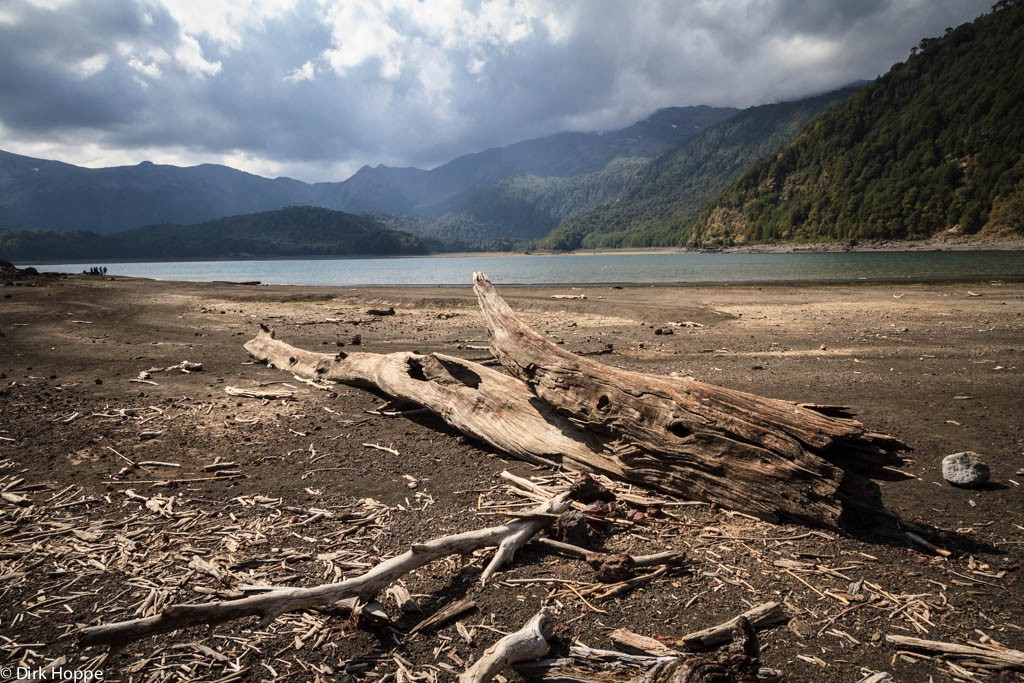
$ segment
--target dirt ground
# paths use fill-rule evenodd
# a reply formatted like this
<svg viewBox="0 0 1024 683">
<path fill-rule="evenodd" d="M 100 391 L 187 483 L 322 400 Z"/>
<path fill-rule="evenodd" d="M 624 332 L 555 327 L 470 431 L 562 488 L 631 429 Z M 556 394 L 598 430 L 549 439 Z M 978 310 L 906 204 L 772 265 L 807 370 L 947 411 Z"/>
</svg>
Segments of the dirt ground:
<svg viewBox="0 0 1024 683">
<path fill-rule="evenodd" d="M 913 445 L 906 469 L 920 479 L 882 485 L 886 505 L 904 518 L 965 535 L 978 545 L 949 557 L 796 526 L 775 526 L 724 510 L 656 497 L 665 504 L 632 511 L 604 528 L 604 547 L 646 553 L 675 548 L 687 551 L 690 563 L 605 602 L 581 600 L 575 588 L 594 581 L 586 564 L 527 548 L 497 582 L 482 589 L 477 581 L 485 554 L 428 565 L 405 580 L 415 603 L 398 610 L 394 594 L 381 599 L 393 622 L 366 628 L 334 610 L 285 615 L 263 629 L 250 620 L 162 635 L 116 649 L 82 647 L 74 637 L 80 627 L 156 613 L 162 605 L 235 596 L 250 586 L 315 585 L 353 575 L 421 540 L 504 521 L 500 514 L 524 502 L 502 487 L 501 470 L 551 483 L 562 475 L 503 458 L 427 416 L 389 417 L 369 413 L 385 401 L 367 390 L 340 386 L 329 392 L 296 382 L 289 374 L 252 363 L 241 346 L 263 321 L 287 342 L 312 350 L 437 351 L 479 360 L 490 356 L 471 288 L 336 288 L 183 283 L 77 276 L 66 278 L 12 277 L 0 291 L 0 625 L 0 659 L 9 667 L 60 666 L 104 671 L 104 680 L 450 680 L 502 634 L 517 629 L 547 601 L 557 607 L 556 648 L 577 644 L 609 649 L 609 632 L 622 627 L 650 636 L 678 636 L 720 622 L 767 600 L 784 603 L 790 622 L 760 633 L 763 663 L 793 681 L 856 681 L 870 672 L 888 671 L 899 681 L 1024 679 L 1022 672 L 996 672 L 906 652 L 885 640 L 887 634 L 1024 649 L 1024 382 L 1024 282 L 895 285 L 533 288 L 495 286 L 525 321 L 574 352 L 596 353 L 604 363 L 654 373 L 674 373 L 783 399 L 850 406 L 867 426 Z M 994 483 L 981 490 L 957 489 L 942 481 L 940 461 L 947 453 L 975 450 L 990 464 Z M 431 632 L 409 633 L 412 626 L 445 604 L 468 596 L 477 608 Z M 274 401 L 229 396 L 224 388 L 289 388 L 294 397 Z M 165 370 L 186 360 L 204 365 L 202 371 Z"/>
</svg>

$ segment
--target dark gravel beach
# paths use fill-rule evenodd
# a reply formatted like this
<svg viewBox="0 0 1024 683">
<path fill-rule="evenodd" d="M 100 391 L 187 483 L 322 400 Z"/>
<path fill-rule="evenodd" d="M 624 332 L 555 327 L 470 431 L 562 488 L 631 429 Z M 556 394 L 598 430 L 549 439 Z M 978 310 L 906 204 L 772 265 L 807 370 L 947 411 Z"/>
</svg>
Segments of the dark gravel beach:
<svg viewBox="0 0 1024 683">
<path fill-rule="evenodd" d="M 764 523 L 734 512 L 632 489 L 653 499 L 646 506 L 621 506 L 602 530 L 604 547 L 639 554 L 679 548 L 690 561 L 607 600 L 586 599 L 594 575 L 584 563 L 528 548 L 485 589 L 478 585 L 484 554 L 444 559 L 405 577 L 404 590 L 380 596 L 391 624 L 365 626 L 335 608 L 287 614 L 264 628 L 249 620 L 169 633 L 110 650 L 78 644 L 78 627 L 157 613 L 165 605 L 236 597 L 253 586 L 317 585 L 353 575 L 421 540 L 500 523 L 528 501 L 506 488 L 502 470 L 553 488 L 567 477 L 496 455 L 426 414 L 392 417 L 371 413 L 386 400 L 365 389 L 341 386 L 326 391 L 251 361 L 242 347 L 263 322 L 290 344 L 314 351 L 437 351 L 478 360 L 489 359 L 485 329 L 470 288 L 338 288 L 179 283 L 91 276 L 56 277 L 11 275 L 0 291 L 0 657 L 8 666 L 101 668 L 107 680 L 451 680 L 502 634 L 518 629 L 545 601 L 556 606 L 556 649 L 578 644 L 610 649 L 609 633 L 619 627 L 650 636 L 676 637 L 726 620 L 764 601 L 782 602 L 789 622 L 760 632 L 763 665 L 781 671 L 789 681 L 856 680 L 884 670 L 903 681 L 994 679 L 982 667 L 909 653 L 885 639 L 890 635 L 1024 649 L 1024 382 L 1024 282 L 808 286 L 510 288 L 496 287 L 525 321 L 575 353 L 595 354 L 608 365 L 661 374 L 676 373 L 754 393 L 797 401 L 849 406 L 872 430 L 893 434 L 913 447 L 906 469 L 919 479 L 882 484 L 886 506 L 906 519 L 969 538 L 946 556 L 827 531 Z M 977 451 L 992 469 L 992 482 L 983 489 L 956 489 L 941 479 L 942 456 L 959 451 Z M 409 631 L 441 606 L 466 597 L 476 606 L 433 630 Z M 265 399 L 228 395 L 227 388 L 283 389 L 289 398 Z M 1024 680 L 1022 672 L 1004 671 L 998 680 Z M 181 362 L 202 363 L 202 369 L 183 373 Z"/>
</svg>

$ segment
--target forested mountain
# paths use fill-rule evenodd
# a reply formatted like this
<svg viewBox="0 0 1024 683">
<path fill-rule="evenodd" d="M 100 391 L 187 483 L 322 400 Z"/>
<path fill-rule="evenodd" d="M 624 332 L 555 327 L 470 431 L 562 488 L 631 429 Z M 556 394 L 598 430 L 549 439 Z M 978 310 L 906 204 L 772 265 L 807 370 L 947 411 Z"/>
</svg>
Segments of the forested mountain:
<svg viewBox="0 0 1024 683">
<path fill-rule="evenodd" d="M 501 180 L 468 196 L 459 209 L 435 218 L 427 218 L 396 214 L 372 214 L 388 226 L 443 241 L 451 249 L 508 250 L 545 236 L 562 221 L 610 201 L 619 195 L 630 180 L 651 161 L 643 157 L 618 157 L 596 172 L 570 178 L 521 175 Z"/>
<path fill-rule="evenodd" d="M 990 14 L 921 43 L 907 59 L 871 84 L 800 100 L 744 109 L 694 107 L 665 109 L 630 127 L 606 133 L 563 133 L 459 157 L 434 169 L 365 167 L 344 182 L 308 184 L 285 178 L 270 180 L 214 164 L 185 168 L 144 163 L 130 167 L 88 169 L 0 152 L 0 228 L 85 229 L 50 238 L 35 232 L 7 231 L 3 238 L 8 258 L 47 246 L 47 257 L 97 255 L 169 256 L 406 253 L 425 250 L 425 239 L 444 239 L 446 248 L 507 248 L 533 239 L 550 248 L 676 245 L 727 245 L 753 242 L 925 237 L 949 229 L 965 233 L 1022 231 L 1024 220 L 1024 70 L 1024 0 L 1001 0 Z M 309 206 L 373 214 L 373 218 L 317 212 Z M 91 233 L 112 233 L 139 225 L 151 226 L 102 239 Z M 384 225 L 420 235 L 386 231 Z M 251 215 L 288 206 L 287 211 Z"/>
<path fill-rule="evenodd" d="M 610 162 L 619 157 L 641 157 L 652 158 L 710 126 L 735 114 L 737 109 L 699 106 L 661 109 L 646 119 L 621 130 L 602 133 L 566 132 L 462 156 L 429 171 L 410 168 L 364 167 L 337 189 L 336 202 L 347 210 L 397 212 L 432 217 L 461 212 L 481 190 L 486 192 L 505 179 L 526 176 L 572 178 L 601 171 Z"/>
<path fill-rule="evenodd" d="M 552 249 L 675 245 L 687 242 L 688 233 L 702 208 L 755 161 L 778 149 L 791 140 L 814 118 L 831 106 L 852 95 L 862 84 L 796 101 L 751 107 L 682 143 L 641 168 L 628 182 L 620 195 L 607 204 L 564 222 L 540 243 L 542 247 Z"/>
<path fill-rule="evenodd" d="M 941 38 L 923 40 L 910 57 L 849 99 L 823 114 L 789 145 L 756 164 L 718 198 L 698 222 L 688 241 L 695 244 L 923 237 L 951 229 L 968 234 L 980 232 L 1020 232 L 1024 226 L 1024 54 L 1024 2 L 1002 0 L 990 14 L 946 32 Z"/>
<path fill-rule="evenodd" d="M 289 207 L 284 209 L 225 218 L 186 226 L 166 224 L 142 227 L 110 235 L 102 235 L 85 231 L 0 230 L 0 254 L 5 259 L 17 261 L 33 260 L 134 258 L 153 259 L 368 255 L 397 255 L 426 253 L 429 247 L 423 240 L 408 233 L 390 230 L 371 218 L 315 207 Z"/>
</svg>

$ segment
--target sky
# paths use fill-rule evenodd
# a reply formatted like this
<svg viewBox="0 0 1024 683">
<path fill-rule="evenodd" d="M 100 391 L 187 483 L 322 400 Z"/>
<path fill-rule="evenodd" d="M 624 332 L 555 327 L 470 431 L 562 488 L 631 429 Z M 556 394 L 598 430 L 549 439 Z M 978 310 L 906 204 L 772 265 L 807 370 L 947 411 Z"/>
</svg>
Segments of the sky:
<svg viewBox="0 0 1024 683">
<path fill-rule="evenodd" d="M 627 126 L 666 106 L 710 105 L 743 107 L 803 97 L 883 74 L 921 41 L 989 11 L 991 0 L 0 0 L 0 150 L 92 167 L 131 165 L 145 160 L 176 165 L 219 163 L 268 177 L 287 176 L 308 182 L 344 180 L 365 164 L 431 168 L 460 155 L 565 130 L 611 130 Z"/>
</svg>

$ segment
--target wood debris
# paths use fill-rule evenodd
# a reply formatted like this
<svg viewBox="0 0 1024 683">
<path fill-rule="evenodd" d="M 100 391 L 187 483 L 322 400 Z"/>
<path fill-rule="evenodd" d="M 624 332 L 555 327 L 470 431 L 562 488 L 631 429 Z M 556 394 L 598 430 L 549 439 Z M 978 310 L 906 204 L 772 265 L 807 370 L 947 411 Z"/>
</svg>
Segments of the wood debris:
<svg viewBox="0 0 1024 683">
<path fill-rule="evenodd" d="M 416 544 L 407 552 L 381 563 L 362 575 L 344 581 L 307 588 L 283 588 L 241 599 L 204 603 L 180 604 L 165 607 L 158 615 L 87 627 L 80 632 L 80 640 L 88 645 L 126 643 L 160 633 L 199 624 L 213 624 L 258 615 L 265 626 L 284 613 L 330 604 L 353 596 L 368 601 L 394 580 L 419 567 L 452 553 L 467 553 L 478 549 L 497 546 L 496 552 L 481 575 L 481 583 L 486 583 L 489 577 L 512 558 L 517 549 L 546 524 L 545 520 L 531 519 L 454 535 Z M 537 512 L 556 513 L 568 508 L 570 499 L 567 491 L 537 507 Z"/>
<path fill-rule="evenodd" d="M 163 367 L 153 367 L 139 372 L 136 381 L 146 381 L 151 379 L 152 374 L 163 372 L 171 372 L 176 370 L 188 375 L 193 372 L 201 372 L 204 368 L 202 363 L 184 360 L 179 363 L 171 366 Z"/>
</svg>

